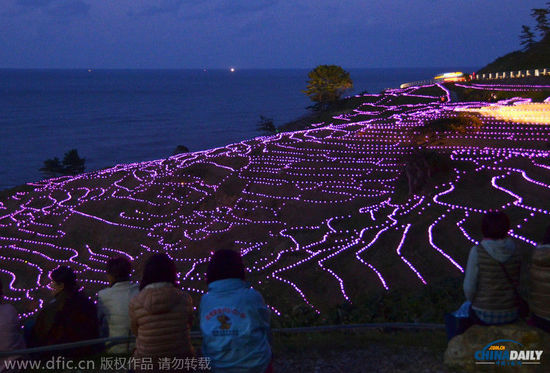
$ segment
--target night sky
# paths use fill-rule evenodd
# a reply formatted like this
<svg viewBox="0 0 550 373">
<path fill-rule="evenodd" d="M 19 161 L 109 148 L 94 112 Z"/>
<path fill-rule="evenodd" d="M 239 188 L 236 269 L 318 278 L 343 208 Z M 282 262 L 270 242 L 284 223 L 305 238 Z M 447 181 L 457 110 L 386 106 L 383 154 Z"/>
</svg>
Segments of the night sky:
<svg viewBox="0 0 550 373">
<path fill-rule="evenodd" d="M 0 68 L 229 68 L 310 68 L 320 64 L 338 64 L 346 68 L 363 67 L 406 67 L 481 66 L 506 53 L 520 48 L 518 35 L 522 24 L 534 25 L 529 9 L 545 6 L 546 0 L 293 0 L 0 0 Z"/>
</svg>

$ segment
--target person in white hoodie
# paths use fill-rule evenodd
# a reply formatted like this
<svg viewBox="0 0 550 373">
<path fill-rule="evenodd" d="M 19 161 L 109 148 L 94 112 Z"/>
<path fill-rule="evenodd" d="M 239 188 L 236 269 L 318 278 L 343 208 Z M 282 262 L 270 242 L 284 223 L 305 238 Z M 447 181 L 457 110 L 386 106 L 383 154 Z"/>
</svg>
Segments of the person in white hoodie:
<svg viewBox="0 0 550 373">
<path fill-rule="evenodd" d="M 532 312 L 532 316 L 529 323 L 545 331 L 550 333 L 550 225 L 546 231 L 545 235 L 541 244 L 537 246 L 533 253 L 530 271 L 530 308 Z"/>
<path fill-rule="evenodd" d="M 107 277 L 111 286 L 98 292 L 98 317 L 100 324 L 102 336 L 116 337 L 119 336 L 131 336 L 129 312 L 129 304 L 131 299 L 140 292 L 137 284 L 130 282 L 130 275 L 132 268 L 130 261 L 126 257 L 118 256 L 108 260 L 107 265 Z M 135 345 L 133 342 L 115 345 L 108 349 L 109 353 L 117 354 L 128 353 L 132 351 Z"/>
<path fill-rule="evenodd" d="M 20 324 L 18 318 L 18 314 L 14 306 L 10 304 L 2 302 L 3 294 L 2 282 L 0 280 L 0 351 L 12 351 L 26 348 L 22 333 L 21 334 Z M 15 372 L 15 369 L 8 369 L 6 362 L 21 358 L 21 356 L 9 356 L 7 357 L 0 357 L 0 372 Z"/>
<path fill-rule="evenodd" d="M 466 298 L 473 304 L 470 316 L 475 323 L 486 325 L 504 324 L 514 322 L 518 317 L 518 310 L 519 300 L 517 295 L 521 268 L 521 256 L 513 240 L 508 235 L 510 224 L 509 218 L 504 212 L 492 211 L 483 215 L 482 226 L 483 239 L 480 244 L 471 248 L 468 259 L 463 287 Z"/>
</svg>

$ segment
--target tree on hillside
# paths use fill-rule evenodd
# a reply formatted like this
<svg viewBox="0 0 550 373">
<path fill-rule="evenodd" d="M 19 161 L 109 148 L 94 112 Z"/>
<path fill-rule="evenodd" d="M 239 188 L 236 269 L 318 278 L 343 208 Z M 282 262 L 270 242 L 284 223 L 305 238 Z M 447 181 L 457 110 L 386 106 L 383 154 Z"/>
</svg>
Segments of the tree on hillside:
<svg viewBox="0 0 550 373">
<path fill-rule="evenodd" d="M 174 150 L 172 154 L 173 155 L 184 153 L 187 153 L 191 151 L 185 146 L 183 145 L 177 145 L 177 146 Z"/>
<path fill-rule="evenodd" d="M 65 153 L 62 162 L 64 169 L 66 174 L 71 175 L 76 175 L 84 172 L 85 168 L 85 159 L 79 157 L 77 149 L 72 149 Z"/>
<path fill-rule="evenodd" d="M 61 175 L 63 172 L 63 167 L 58 157 L 53 157 L 55 158 L 45 160 L 44 163 L 43 167 L 39 169 L 44 175 L 46 177 L 55 177 Z"/>
<path fill-rule="evenodd" d="M 321 108 L 325 108 L 332 103 L 340 99 L 344 92 L 348 89 L 353 88 L 353 83 L 348 72 L 345 71 L 342 67 L 335 65 L 320 65 L 308 73 L 309 80 L 306 88 L 303 92 L 310 97 L 311 100 L 320 104 Z"/>
<path fill-rule="evenodd" d="M 535 69 L 550 65 L 550 1 L 546 1 L 546 8 L 535 8 L 530 10 L 530 14 L 536 21 L 535 27 L 523 26 L 519 37 L 521 42 L 522 50 L 517 50 L 495 59 L 494 61 L 477 71 L 478 74 L 503 71 Z M 539 40 L 539 32 L 542 37 Z"/>
<path fill-rule="evenodd" d="M 541 8 L 535 8 L 531 10 L 531 14 L 535 19 L 537 23 L 536 28 L 539 32 L 541 37 L 544 38 L 546 35 L 550 30 L 550 24 L 548 20 L 548 15 L 550 11 L 549 9 Z"/>
<path fill-rule="evenodd" d="M 524 50 L 527 50 L 532 47 L 535 42 L 535 36 L 533 32 L 531 30 L 529 26 L 523 25 L 522 27 L 522 31 L 520 35 L 520 43 L 523 47 Z"/>
<path fill-rule="evenodd" d="M 85 168 L 85 159 L 79 157 L 77 149 L 72 149 L 65 153 L 62 161 L 59 160 L 59 158 L 55 157 L 52 159 L 48 159 L 44 161 L 44 165 L 39 170 L 47 177 L 54 177 L 64 175 L 76 175 L 84 172 Z"/>
<path fill-rule="evenodd" d="M 262 115 L 260 115 L 260 119 L 257 124 L 257 129 L 262 132 L 268 135 L 276 134 L 278 131 L 277 127 L 275 126 L 274 121 L 272 118 L 265 117 Z"/>
</svg>

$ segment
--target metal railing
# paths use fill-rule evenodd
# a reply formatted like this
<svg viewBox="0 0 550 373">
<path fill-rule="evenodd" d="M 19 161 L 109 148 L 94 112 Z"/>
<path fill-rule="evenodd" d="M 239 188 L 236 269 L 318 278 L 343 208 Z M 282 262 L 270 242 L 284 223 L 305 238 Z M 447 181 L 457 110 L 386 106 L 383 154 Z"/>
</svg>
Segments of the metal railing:
<svg viewBox="0 0 550 373">
<path fill-rule="evenodd" d="M 550 76 L 550 68 L 537 68 L 539 69 L 519 70 L 503 72 L 499 72 L 476 74 L 471 80 L 488 80 L 509 79 L 531 77 Z"/>
<path fill-rule="evenodd" d="M 272 333 L 277 334 L 285 334 L 308 333 L 338 331 L 342 330 L 365 329 L 379 329 L 383 331 L 398 330 L 432 330 L 445 329 L 445 324 L 425 323 L 398 323 L 380 323 L 358 324 L 349 324 L 320 326 L 289 328 L 280 328 L 272 329 Z M 107 337 L 76 342 L 54 345 L 7 351 L 0 351 L 0 357 L 11 356 L 16 356 L 48 352 L 67 350 L 77 348 L 105 344 L 109 347 L 115 345 L 135 341 L 135 337 Z M 201 337 L 200 331 L 191 331 L 190 335 L 192 339 L 197 339 Z"/>
<path fill-rule="evenodd" d="M 414 86 L 418 86 L 435 84 L 436 82 L 436 80 L 432 79 L 426 79 L 424 80 L 423 80 L 411 82 L 401 84 L 400 87 L 402 89 L 408 88 Z"/>
<path fill-rule="evenodd" d="M 519 70 L 503 72 L 498 72 L 486 73 L 470 75 L 472 81 L 489 80 L 509 79 L 531 77 L 550 76 L 550 68 L 537 68 L 539 69 Z M 434 84 L 438 82 L 437 80 L 433 79 L 425 79 L 427 80 L 422 80 L 400 84 L 400 88 L 403 89 L 408 88 L 414 86 L 418 86 Z"/>
</svg>

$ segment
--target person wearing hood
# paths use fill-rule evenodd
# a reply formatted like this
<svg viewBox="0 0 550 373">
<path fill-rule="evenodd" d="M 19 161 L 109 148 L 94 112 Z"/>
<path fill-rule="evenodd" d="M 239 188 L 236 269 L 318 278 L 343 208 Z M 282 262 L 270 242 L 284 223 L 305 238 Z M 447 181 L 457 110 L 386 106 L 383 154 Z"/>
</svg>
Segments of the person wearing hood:
<svg viewBox="0 0 550 373">
<path fill-rule="evenodd" d="M 550 226 L 548 226 L 545 235 L 541 244 L 537 246 L 533 253 L 530 271 L 530 308 L 532 312 L 530 323 L 531 324 L 550 333 Z"/>
<path fill-rule="evenodd" d="M 129 315 L 128 309 L 130 300 L 139 292 L 138 285 L 129 281 L 132 268 L 131 262 L 125 256 L 117 256 L 108 260 L 106 266 L 107 278 L 111 286 L 98 292 L 98 316 L 101 328 L 101 335 L 105 337 L 127 337 L 131 336 Z M 128 353 L 134 350 L 134 343 L 129 343 L 114 345 L 107 352 L 115 354 Z"/>
<path fill-rule="evenodd" d="M 270 311 L 266 306 L 262 296 L 245 281 L 245 268 L 240 254 L 230 249 L 220 249 L 213 255 L 207 269 L 207 276 L 208 292 L 202 296 L 200 307 L 200 326 L 203 338 L 203 352 L 205 356 L 211 359 L 212 367 L 215 372 L 240 373 L 257 373 L 272 372 L 272 360 L 270 318 Z"/>
<path fill-rule="evenodd" d="M 142 366 L 145 372 L 151 367 L 154 371 L 167 371 L 160 366 L 160 361 L 168 359 L 173 362 L 194 356 L 194 350 L 191 343 L 190 332 L 193 315 L 193 306 L 191 296 L 177 287 L 177 271 L 173 260 L 163 253 L 158 253 L 151 256 L 145 264 L 138 294 L 131 299 L 129 306 L 130 323 L 132 332 L 136 337 L 136 347 L 133 355 L 136 361 L 151 361 L 153 366 L 138 365 L 132 368 L 139 372 Z"/>
<path fill-rule="evenodd" d="M 495 211 L 484 214 L 482 221 L 482 227 L 483 239 L 480 244 L 471 248 L 468 259 L 463 287 L 466 299 L 472 302 L 472 311 L 471 316 L 475 323 L 490 325 L 504 324 L 514 322 L 518 317 L 518 307 L 517 286 L 520 280 L 521 262 L 521 256 L 516 247 L 515 243 L 508 236 L 510 225 L 509 217 L 503 212 Z"/>
</svg>

